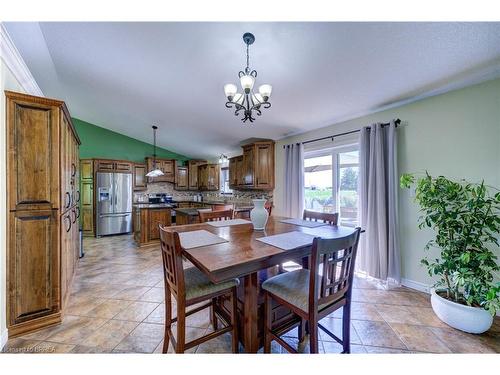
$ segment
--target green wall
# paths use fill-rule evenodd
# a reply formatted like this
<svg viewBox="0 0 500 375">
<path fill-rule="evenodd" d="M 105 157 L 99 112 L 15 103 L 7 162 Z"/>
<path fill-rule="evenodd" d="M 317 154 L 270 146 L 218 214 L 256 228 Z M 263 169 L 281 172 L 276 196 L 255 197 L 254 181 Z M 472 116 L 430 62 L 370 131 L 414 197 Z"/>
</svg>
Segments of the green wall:
<svg viewBox="0 0 500 375">
<path fill-rule="evenodd" d="M 79 150 L 80 158 L 99 158 L 125 160 L 136 162 L 144 162 L 144 158 L 148 156 L 152 156 L 153 150 L 153 145 L 103 128 L 76 118 L 72 118 L 73 122 L 82 143 Z M 159 158 L 169 158 L 184 161 L 188 160 L 189 158 L 162 148 L 157 147 L 156 153 Z"/>
</svg>

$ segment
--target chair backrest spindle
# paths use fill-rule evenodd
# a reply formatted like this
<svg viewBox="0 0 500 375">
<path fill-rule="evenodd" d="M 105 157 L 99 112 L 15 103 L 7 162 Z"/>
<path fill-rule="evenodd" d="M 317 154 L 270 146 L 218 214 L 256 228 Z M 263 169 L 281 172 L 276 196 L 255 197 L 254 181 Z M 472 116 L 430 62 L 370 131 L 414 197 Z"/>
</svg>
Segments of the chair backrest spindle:
<svg viewBox="0 0 500 375">
<path fill-rule="evenodd" d="M 228 220 L 233 219 L 233 211 L 234 210 L 230 209 L 229 210 L 217 211 L 199 211 L 199 219 L 201 223 L 203 223 L 209 221 L 213 221 Z"/>
</svg>

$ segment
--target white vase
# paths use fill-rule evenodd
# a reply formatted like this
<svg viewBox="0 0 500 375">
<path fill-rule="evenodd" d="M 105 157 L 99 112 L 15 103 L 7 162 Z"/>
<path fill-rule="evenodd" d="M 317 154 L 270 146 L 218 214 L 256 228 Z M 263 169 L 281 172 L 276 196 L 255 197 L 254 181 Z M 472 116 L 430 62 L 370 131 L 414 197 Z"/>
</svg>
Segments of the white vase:
<svg viewBox="0 0 500 375">
<path fill-rule="evenodd" d="M 446 299 L 438 295 L 434 289 L 431 289 L 431 304 L 434 311 L 440 320 L 454 328 L 470 333 L 480 334 L 488 330 L 491 326 L 493 322 L 493 317 L 489 312 L 482 308 L 467 306 Z"/>
<path fill-rule="evenodd" d="M 251 221 L 255 230 L 264 230 L 268 219 L 268 212 L 265 207 L 266 199 L 253 199 L 254 208 L 251 210 L 250 215 Z"/>
</svg>

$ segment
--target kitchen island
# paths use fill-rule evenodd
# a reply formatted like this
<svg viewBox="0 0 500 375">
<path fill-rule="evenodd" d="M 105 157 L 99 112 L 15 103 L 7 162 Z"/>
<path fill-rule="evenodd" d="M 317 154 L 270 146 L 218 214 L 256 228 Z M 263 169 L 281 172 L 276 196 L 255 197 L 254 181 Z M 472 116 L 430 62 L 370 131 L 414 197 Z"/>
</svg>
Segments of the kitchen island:
<svg viewBox="0 0 500 375">
<path fill-rule="evenodd" d="M 190 207 L 175 208 L 176 221 L 176 225 L 180 225 L 191 224 L 199 223 L 199 219 L 198 210 L 203 208 L 196 208 Z M 233 214 L 234 218 L 250 218 L 250 212 L 254 206 L 244 205 L 234 205 Z M 204 209 L 209 209 L 216 210 L 220 209 L 229 204 L 209 204 L 207 203 Z"/>
<path fill-rule="evenodd" d="M 199 223 L 199 219 L 198 210 L 197 208 L 177 208 L 175 209 L 176 221 L 176 225 L 182 225 Z"/>
<path fill-rule="evenodd" d="M 158 243 L 160 238 L 159 233 L 159 223 L 163 226 L 168 226 L 172 225 L 172 213 L 173 205 L 166 203 L 153 204 L 145 203 L 133 204 L 133 223 L 134 239 L 139 247 Z"/>
</svg>

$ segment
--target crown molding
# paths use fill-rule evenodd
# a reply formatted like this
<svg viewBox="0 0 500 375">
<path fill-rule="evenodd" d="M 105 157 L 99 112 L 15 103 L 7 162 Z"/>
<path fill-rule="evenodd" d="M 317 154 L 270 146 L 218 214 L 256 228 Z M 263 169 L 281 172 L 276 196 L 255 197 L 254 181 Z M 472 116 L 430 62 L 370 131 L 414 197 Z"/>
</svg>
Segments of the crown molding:
<svg viewBox="0 0 500 375">
<path fill-rule="evenodd" d="M 1 47 L 0 56 L 1 58 L 25 91 L 28 94 L 39 96 L 43 96 L 43 93 L 24 61 L 21 55 L 8 34 L 3 24 L 0 24 L 0 43 Z"/>
</svg>

